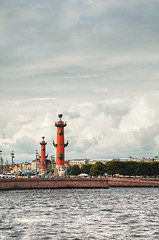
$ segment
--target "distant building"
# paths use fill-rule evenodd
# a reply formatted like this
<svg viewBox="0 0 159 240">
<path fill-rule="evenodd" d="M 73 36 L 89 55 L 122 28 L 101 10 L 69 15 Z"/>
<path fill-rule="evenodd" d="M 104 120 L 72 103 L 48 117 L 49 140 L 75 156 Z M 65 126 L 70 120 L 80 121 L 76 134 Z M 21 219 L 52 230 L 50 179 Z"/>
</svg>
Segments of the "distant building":
<svg viewBox="0 0 159 240">
<path fill-rule="evenodd" d="M 31 164 L 31 171 L 35 171 L 36 173 L 36 163 L 37 165 L 37 172 L 40 172 L 40 159 L 37 159 L 37 163 L 36 160 L 33 160 Z M 48 172 L 50 168 L 51 170 L 53 167 L 53 162 L 51 158 L 51 160 L 47 159 L 46 160 L 46 169 Z"/>
<path fill-rule="evenodd" d="M 112 160 L 114 159 L 90 159 L 89 162 L 89 164 L 95 164 L 97 162 L 102 162 L 104 165 L 104 163 Z"/>
<path fill-rule="evenodd" d="M 20 171 L 21 169 L 21 165 L 23 164 L 14 164 L 14 168 L 13 169 L 14 173 L 16 173 Z"/>
<path fill-rule="evenodd" d="M 31 171 L 36 171 L 36 168 L 38 173 L 40 170 L 40 159 L 37 159 L 37 161 L 35 160 L 32 161 L 31 166 Z"/>
<path fill-rule="evenodd" d="M 21 169 L 19 169 L 23 172 L 27 172 L 31 171 L 31 163 L 29 162 L 25 162 L 21 164 Z"/>
<path fill-rule="evenodd" d="M 153 159 L 153 161 L 158 162 L 159 162 L 159 156 L 155 156 Z"/>
<path fill-rule="evenodd" d="M 4 164 L 3 167 L 3 173 L 9 173 L 10 171 L 10 167 L 12 167 L 8 164 Z"/>
<path fill-rule="evenodd" d="M 69 160 L 68 163 L 70 166 L 77 165 L 80 167 L 85 164 L 88 164 L 89 162 L 89 160 L 87 159 L 75 159 L 73 160 Z"/>
</svg>

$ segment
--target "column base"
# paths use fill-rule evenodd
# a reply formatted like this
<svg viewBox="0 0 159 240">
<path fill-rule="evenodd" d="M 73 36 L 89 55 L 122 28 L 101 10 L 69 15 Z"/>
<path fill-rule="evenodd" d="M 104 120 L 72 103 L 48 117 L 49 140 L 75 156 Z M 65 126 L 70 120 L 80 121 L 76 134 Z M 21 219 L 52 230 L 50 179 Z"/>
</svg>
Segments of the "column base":
<svg viewBox="0 0 159 240">
<path fill-rule="evenodd" d="M 67 175 L 67 168 L 66 170 L 65 166 L 56 166 L 56 168 L 54 170 L 54 175 L 58 177 L 66 177 Z"/>
</svg>

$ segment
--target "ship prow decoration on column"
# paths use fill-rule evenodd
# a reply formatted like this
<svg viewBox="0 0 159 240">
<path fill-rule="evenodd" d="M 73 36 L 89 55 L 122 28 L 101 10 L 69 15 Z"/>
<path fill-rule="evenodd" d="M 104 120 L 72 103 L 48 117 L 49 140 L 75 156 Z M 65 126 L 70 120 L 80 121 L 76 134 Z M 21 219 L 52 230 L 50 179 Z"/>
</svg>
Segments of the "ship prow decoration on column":
<svg viewBox="0 0 159 240">
<path fill-rule="evenodd" d="M 42 141 L 40 142 L 41 148 L 40 164 L 40 170 L 41 174 L 46 174 L 46 170 L 47 172 L 46 167 L 46 157 L 47 159 L 48 155 L 46 155 L 46 148 L 47 142 L 44 141 L 45 137 L 42 137 Z"/>
<path fill-rule="evenodd" d="M 57 128 L 57 142 L 56 144 L 53 140 L 53 146 L 56 147 L 56 166 L 55 171 L 54 171 L 56 176 L 61 177 L 66 177 L 67 173 L 67 171 L 64 165 L 65 155 L 65 149 L 68 145 L 68 140 L 65 144 L 64 141 L 64 129 L 67 125 L 65 121 L 64 123 L 62 120 L 62 114 L 59 114 L 58 117 L 59 117 L 59 121 L 54 123 Z"/>
</svg>

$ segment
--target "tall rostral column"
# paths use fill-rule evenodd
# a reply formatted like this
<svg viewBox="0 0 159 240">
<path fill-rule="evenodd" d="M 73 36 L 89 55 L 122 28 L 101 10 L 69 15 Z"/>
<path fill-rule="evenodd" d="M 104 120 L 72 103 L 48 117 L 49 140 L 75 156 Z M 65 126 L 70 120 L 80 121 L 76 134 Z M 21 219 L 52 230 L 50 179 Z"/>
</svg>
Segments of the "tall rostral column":
<svg viewBox="0 0 159 240">
<path fill-rule="evenodd" d="M 64 127 L 68 126 L 67 125 L 66 122 L 64 122 L 61 120 L 63 115 L 61 114 L 59 114 L 58 117 L 59 117 L 59 121 L 54 123 L 57 128 L 57 145 L 53 140 L 53 145 L 57 148 L 56 153 L 56 162 L 55 175 L 60 177 L 64 177 L 68 174 L 67 173 L 66 169 L 64 165 L 65 153 L 64 148 L 67 147 L 68 143 L 68 140 L 67 143 L 64 143 Z"/>
<path fill-rule="evenodd" d="M 46 172 L 46 158 L 49 157 L 45 155 L 46 153 L 46 146 L 47 144 L 44 140 L 45 137 L 42 137 L 42 141 L 40 142 L 41 148 L 40 164 L 40 171 L 42 174 L 46 174 L 47 170 Z"/>
</svg>

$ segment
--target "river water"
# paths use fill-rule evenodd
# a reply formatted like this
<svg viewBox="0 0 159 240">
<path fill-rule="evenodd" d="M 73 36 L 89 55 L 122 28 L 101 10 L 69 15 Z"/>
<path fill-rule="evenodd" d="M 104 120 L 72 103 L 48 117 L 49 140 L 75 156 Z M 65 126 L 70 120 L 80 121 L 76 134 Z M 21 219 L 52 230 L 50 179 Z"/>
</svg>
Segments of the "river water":
<svg viewBox="0 0 159 240">
<path fill-rule="evenodd" d="M 39 240 L 44 239 L 48 240 L 53 239 L 63 240 L 72 239 L 77 240 L 94 239 L 103 240 L 116 239 L 126 240 L 137 239 L 144 240 L 159 239 L 159 188 L 112 188 L 108 189 L 66 189 L 30 190 L 8 191 L 0 191 L 0 239 L 13 240 L 11 239 L 26 240 Z"/>
</svg>

